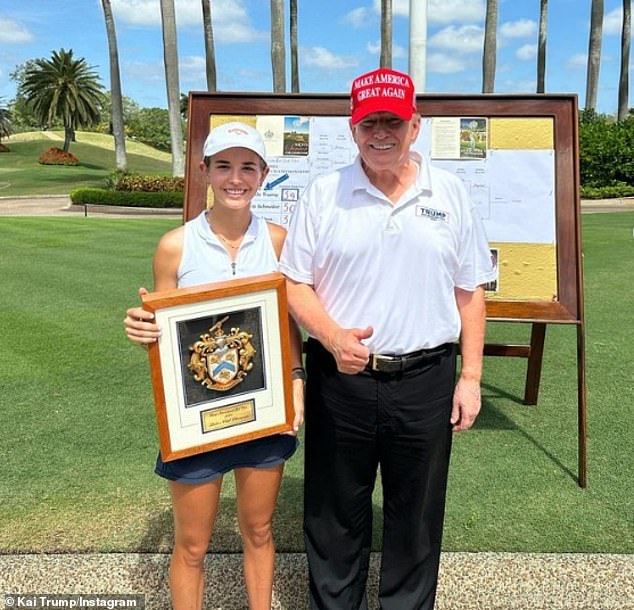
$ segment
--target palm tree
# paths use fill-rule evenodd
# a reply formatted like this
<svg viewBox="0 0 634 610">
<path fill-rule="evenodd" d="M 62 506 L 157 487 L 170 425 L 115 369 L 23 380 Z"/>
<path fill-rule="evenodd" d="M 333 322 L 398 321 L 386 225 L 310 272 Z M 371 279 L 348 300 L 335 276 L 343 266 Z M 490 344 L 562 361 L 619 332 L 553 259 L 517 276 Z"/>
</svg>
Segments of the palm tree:
<svg viewBox="0 0 634 610">
<path fill-rule="evenodd" d="M 115 159 L 117 169 L 123 171 L 127 170 L 127 160 L 125 144 L 125 133 L 123 113 L 123 105 L 120 75 L 118 54 L 116 34 L 110 0 L 102 0 L 109 48 L 111 92 L 111 116 L 112 132 L 114 137 L 115 149 Z"/>
<path fill-rule="evenodd" d="M 540 16 L 539 23 L 538 46 L 537 69 L 537 93 L 545 93 L 545 75 L 546 53 L 547 27 L 548 0 L 540 0 Z"/>
<path fill-rule="evenodd" d="M 380 67 L 391 68 L 392 66 L 392 0 L 381 0 L 381 40 L 380 63 Z"/>
<path fill-rule="evenodd" d="M 592 0 L 588 58 L 587 71 L 586 96 L 585 109 L 594 111 L 596 109 L 602 39 L 602 29 L 604 10 L 604 4 L 603 0 Z"/>
<path fill-rule="evenodd" d="M 174 0 L 160 0 L 164 53 L 164 60 L 170 128 L 170 135 L 172 154 L 172 172 L 174 176 L 184 176 L 183 137 L 180 110 L 180 93 L 178 67 L 178 57 L 176 35 L 176 26 Z"/>
<path fill-rule="evenodd" d="M 211 0 L 202 0 L 202 6 L 205 46 L 206 68 L 207 91 L 215 92 L 217 87 L 216 76 L 216 68 L 214 42 L 212 21 L 211 8 Z"/>
<path fill-rule="evenodd" d="M 273 79 L 273 88 L 274 92 L 285 92 L 286 88 L 285 73 L 285 49 L 284 24 L 284 13 L 283 0 L 270 0 L 271 12 L 271 55 Z"/>
<path fill-rule="evenodd" d="M 290 39 L 291 61 L 291 87 L 293 93 L 299 93 L 300 89 L 299 82 L 298 53 L 297 17 L 297 0 L 290 0 Z"/>
<path fill-rule="evenodd" d="M 97 123 L 100 117 L 100 106 L 103 94 L 103 88 L 93 67 L 89 66 L 84 58 L 74 59 L 72 50 L 53 51 L 51 59 L 35 59 L 26 70 L 22 84 L 22 90 L 34 114 L 43 125 L 50 126 L 56 119 L 62 122 L 65 132 L 64 151 L 68 151 L 77 128 L 91 126 Z"/>
<path fill-rule="evenodd" d="M 624 120 L 628 115 L 629 68 L 631 32 L 631 0 L 623 0 L 623 15 L 621 45 L 621 63 L 619 84 L 618 105 L 618 120 Z"/>
<path fill-rule="evenodd" d="M 497 32 L 498 10 L 498 0 L 487 0 L 486 8 L 485 29 L 483 56 L 483 78 L 482 93 L 493 93 L 494 87 L 496 64 L 496 44 Z"/>
<path fill-rule="evenodd" d="M 0 98 L 0 149 L 2 148 L 1 141 L 3 137 L 8 138 L 12 132 L 12 119 L 10 110 L 4 106 L 4 102 Z"/>
</svg>

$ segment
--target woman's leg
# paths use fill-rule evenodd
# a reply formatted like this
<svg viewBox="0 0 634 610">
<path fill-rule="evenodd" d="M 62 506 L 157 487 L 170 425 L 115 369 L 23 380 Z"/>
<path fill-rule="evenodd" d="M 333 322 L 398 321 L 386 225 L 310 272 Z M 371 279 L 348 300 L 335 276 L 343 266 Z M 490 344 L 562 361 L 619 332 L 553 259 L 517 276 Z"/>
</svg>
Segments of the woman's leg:
<svg viewBox="0 0 634 610">
<path fill-rule="evenodd" d="M 275 467 L 266 469 L 250 468 L 241 468 L 235 470 L 237 492 L 238 520 L 242 536 L 244 553 L 244 572 L 250 610 L 270 610 L 271 606 L 275 553 L 275 549 L 272 534 L 272 519 L 275 508 L 283 470 L 283 463 Z"/>
<path fill-rule="evenodd" d="M 173 606 L 173 610 L 203 610 L 204 561 L 214 526 L 222 482 L 222 478 L 208 482 L 194 485 L 170 481 L 169 485 L 172 498 L 175 529 L 175 543 L 170 565 L 170 586 Z"/>
</svg>

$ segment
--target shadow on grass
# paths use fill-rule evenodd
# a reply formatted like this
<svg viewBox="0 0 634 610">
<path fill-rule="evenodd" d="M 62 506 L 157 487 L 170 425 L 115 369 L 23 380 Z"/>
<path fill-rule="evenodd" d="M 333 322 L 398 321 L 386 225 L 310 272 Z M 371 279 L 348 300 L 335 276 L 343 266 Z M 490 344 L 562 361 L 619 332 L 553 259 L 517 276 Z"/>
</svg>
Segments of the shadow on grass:
<svg viewBox="0 0 634 610">
<path fill-rule="evenodd" d="M 279 552 L 299 552 L 303 550 L 302 520 L 303 516 L 303 479 L 284 475 L 278 499 L 273 525 L 276 547 Z M 209 552 L 220 553 L 234 553 L 241 552 L 242 546 L 236 512 L 236 500 L 231 491 L 230 473 L 224 483 L 229 491 L 226 495 L 221 495 Z M 171 553 L 174 539 L 173 515 L 171 506 L 161 510 L 157 510 L 148 515 L 145 531 L 134 550 L 139 553 Z"/>
<path fill-rule="evenodd" d="M 483 395 L 481 411 L 476 421 L 475 429 L 502 430 L 515 430 L 542 453 L 563 472 L 575 481 L 579 480 L 577 474 L 568 467 L 551 451 L 547 448 L 537 439 L 496 407 L 491 399 L 502 399 L 519 406 L 523 409 L 536 409 L 538 405 L 525 405 L 522 399 L 502 389 L 492 385 L 483 383 L 482 388 L 487 391 L 489 395 Z"/>
</svg>

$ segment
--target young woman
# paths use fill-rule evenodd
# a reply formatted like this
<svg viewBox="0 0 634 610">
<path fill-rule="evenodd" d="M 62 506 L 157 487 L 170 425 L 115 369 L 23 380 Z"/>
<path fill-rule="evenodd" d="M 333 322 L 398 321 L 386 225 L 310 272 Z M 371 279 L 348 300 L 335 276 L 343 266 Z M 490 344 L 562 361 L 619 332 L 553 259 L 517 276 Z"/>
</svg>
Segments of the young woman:
<svg viewBox="0 0 634 610">
<path fill-rule="evenodd" d="M 303 381 L 299 330 L 291 320 L 292 365 L 293 369 L 294 433 L 271 436 L 165 463 L 158 456 L 155 472 L 168 480 L 173 504 L 175 540 L 170 567 L 170 585 L 174 610 L 201 610 L 203 606 L 203 564 L 214 526 L 223 477 L 226 472 L 233 470 L 237 488 L 237 515 L 243 543 L 245 580 L 250 610 L 270 610 L 271 604 L 275 551 L 272 536 L 272 520 L 285 461 L 295 452 L 297 441 L 295 436 L 303 420 Z M 268 173 L 263 140 L 256 130 L 242 123 L 231 122 L 212 129 L 205 142 L 200 168 L 214 195 L 214 206 L 187 223 L 165 234 L 160 240 L 154 259 L 154 289 L 158 291 L 276 271 L 286 232 L 281 226 L 268 223 L 251 213 L 250 203 Z M 159 339 L 160 331 L 150 312 L 135 307 L 128 310 L 124 325 L 129 340 L 144 346 Z"/>
</svg>

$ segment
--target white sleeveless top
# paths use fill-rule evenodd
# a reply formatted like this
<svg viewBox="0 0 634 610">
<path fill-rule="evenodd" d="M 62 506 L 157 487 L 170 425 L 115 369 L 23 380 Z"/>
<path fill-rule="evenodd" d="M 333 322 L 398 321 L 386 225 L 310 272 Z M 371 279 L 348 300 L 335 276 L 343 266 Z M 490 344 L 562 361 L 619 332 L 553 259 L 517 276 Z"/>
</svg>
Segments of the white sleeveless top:
<svg viewBox="0 0 634 610">
<path fill-rule="evenodd" d="M 279 266 L 266 221 L 254 214 L 251 217 L 251 221 L 240 247 L 234 263 L 228 253 L 217 237 L 211 230 L 204 211 L 200 215 L 186 223 L 182 256 L 177 275 L 178 287 L 187 287 L 207 283 L 274 272 L 279 270 Z"/>
</svg>

